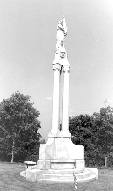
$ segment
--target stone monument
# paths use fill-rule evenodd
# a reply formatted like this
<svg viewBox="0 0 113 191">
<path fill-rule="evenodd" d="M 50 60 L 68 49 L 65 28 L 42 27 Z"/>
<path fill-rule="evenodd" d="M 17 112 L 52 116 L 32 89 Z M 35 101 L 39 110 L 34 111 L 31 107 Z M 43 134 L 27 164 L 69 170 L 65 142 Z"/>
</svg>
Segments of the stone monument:
<svg viewBox="0 0 113 191">
<path fill-rule="evenodd" d="M 34 181 L 44 180 L 57 181 L 74 181 L 73 172 L 78 175 L 77 176 L 78 181 L 86 181 L 97 177 L 98 173 L 97 169 L 91 169 L 85 168 L 84 159 L 84 147 L 81 145 L 74 145 L 71 140 L 71 135 L 69 131 L 69 118 L 68 114 L 69 94 L 69 81 L 70 65 L 68 61 L 67 53 L 64 46 L 64 41 L 67 35 L 67 29 L 65 17 L 58 22 L 57 29 L 56 44 L 56 48 L 55 57 L 53 63 L 54 80 L 53 95 L 53 106 L 52 123 L 52 127 L 50 132 L 48 135 L 48 139 L 46 144 L 40 146 L 39 156 L 39 160 L 37 161 L 37 165 L 33 167 L 29 167 L 26 171 L 21 173 L 21 175 L 25 176 L 27 180 Z M 60 85 L 61 77 L 63 78 L 63 95 L 61 95 L 60 89 Z M 62 120 L 60 121 L 60 99 L 62 96 Z M 60 129 L 60 123 L 61 122 L 62 126 Z"/>
</svg>

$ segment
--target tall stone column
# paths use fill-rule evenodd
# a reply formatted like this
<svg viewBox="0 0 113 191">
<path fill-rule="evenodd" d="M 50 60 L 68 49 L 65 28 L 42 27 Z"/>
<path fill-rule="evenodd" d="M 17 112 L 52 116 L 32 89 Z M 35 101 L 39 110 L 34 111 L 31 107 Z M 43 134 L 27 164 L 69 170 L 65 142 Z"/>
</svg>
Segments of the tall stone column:
<svg viewBox="0 0 113 191">
<path fill-rule="evenodd" d="M 55 137 L 57 133 L 59 128 L 58 129 L 59 125 L 59 103 L 60 105 L 59 101 L 59 97 L 60 97 L 59 93 L 60 89 L 59 91 L 60 87 L 59 88 L 60 84 L 60 71 L 61 67 L 60 65 L 56 63 L 56 64 L 53 65 L 54 76 L 54 80 L 53 95 L 53 106 L 52 121 L 52 129 L 50 135 L 49 133 L 49 137 Z"/>
<path fill-rule="evenodd" d="M 71 137 L 71 134 L 69 132 L 69 117 L 68 113 L 69 101 L 69 78 L 70 66 L 68 65 L 64 65 L 63 68 L 64 78 L 64 82 L 63 97 L 63 112 L 62 127 L 62 131 L 63 137 Z"/>
</svg>

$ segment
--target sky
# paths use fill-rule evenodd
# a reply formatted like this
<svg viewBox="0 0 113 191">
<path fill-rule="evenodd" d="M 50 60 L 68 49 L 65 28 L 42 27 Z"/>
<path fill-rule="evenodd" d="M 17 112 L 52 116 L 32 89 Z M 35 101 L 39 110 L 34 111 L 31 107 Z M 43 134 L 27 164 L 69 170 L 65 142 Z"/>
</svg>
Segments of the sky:
<svg viewBox="0 0 113 191">
<path fill-rule="evenodd" d="M 56 29 L 58 20 L 65 16 L 68 29 L 68 35 L 65 41 L 65 47 L 67 51 L 71 69 L 70 74 L 70 82 L 69 115 L 72 116 L 82 114 L 91 114 L 94 112 L 98 112 L 101 106 L 102 108 L 107 103 L 113 105 L 113 28 L 113 0 L 0 0 L 0 101 L 10 97 L 14 92 L 18 91 L 26 95 L 30 95 L 35 107 L 40 111 L 41 131 L 42 136 L 46 137 L 51 128 L 52 114 L 53 75 L 52 64 L 54 58 L 56 41 Z"/>
</svg>

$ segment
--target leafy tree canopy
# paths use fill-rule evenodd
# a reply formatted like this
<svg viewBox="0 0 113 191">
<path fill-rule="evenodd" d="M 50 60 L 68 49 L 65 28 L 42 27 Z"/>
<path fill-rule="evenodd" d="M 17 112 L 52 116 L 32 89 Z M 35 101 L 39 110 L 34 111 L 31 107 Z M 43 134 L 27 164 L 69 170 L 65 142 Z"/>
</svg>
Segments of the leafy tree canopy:
<svg viewBox="0 0 113 191">
<path fill-rule="evenodd" d="M 74 144 L 81 144 L 84 146 L 85 152 L 86 164 L 88 161 L 88 165 L 91 161 L 91 163 L 100 165 L 104 164 L 104 160 L 106 156 L 113 156 L 113 108 L 109 106 L 105 107 L 99 109 L 101 110 L 97 113 L 98 112 L 93 113 L 93 115 L 82 115 L 70 117 L 70 121 L 69 128 L 72 136 L 72 140 Z"/>
<path fill-rule="evenodd" d="M 27 153 L 30 148 L 30 147 L 34 147 L 39 140 L 39 134 L 37 133 L 39 128 L 40 128 L 40 123 L 38 119 L 38 118 L 40 114 L 38 110 L 33 107 L 33 103 L 30 100 L 30 96 L 21 94 L 22 93 L 17 92 L 10 96 L 12 97 L 5 99 L 0 103 L 0 151 L 3 152 L 1 151 L 7 152 L 8 155 L 11 155 L 11 160 L 13 163 L 14 157 L 14 155 L 16 155 L 21 152 L 25 153 L 26 152 Z"/>
</svg>

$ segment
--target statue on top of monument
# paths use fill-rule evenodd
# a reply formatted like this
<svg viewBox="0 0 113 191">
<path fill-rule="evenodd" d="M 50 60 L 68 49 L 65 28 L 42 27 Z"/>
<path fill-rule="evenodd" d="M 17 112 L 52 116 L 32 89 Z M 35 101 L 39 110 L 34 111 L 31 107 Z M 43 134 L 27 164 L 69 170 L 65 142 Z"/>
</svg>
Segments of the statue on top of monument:
<svg viewBox="0 0 113 191">
<path fill-rule="evenodd" d="M 63 19 L 62 19 L 58 22 L 57 29 L 57 33 L 56 38 L 57 42 L 56 43 L 56 47 L 55 58 L 53 62 L 53 68 L 56 68 L 56 64 L 62 67 L 62 66 L 67 65 L 69 65 L 67 58 L 67 53 L 64 46 L 64 41 L 67 35 L 67 27 L 64 16 Z"/>
<path fill-rule="evenodd" d="M 62 19 L 58 22 L 57 29 L 57 41 L 63 43 L 64 40 L 67 35 L 67 27 L 64 16 L 63 19 Z"/>
</svg>

